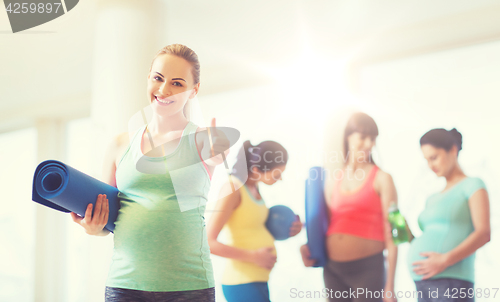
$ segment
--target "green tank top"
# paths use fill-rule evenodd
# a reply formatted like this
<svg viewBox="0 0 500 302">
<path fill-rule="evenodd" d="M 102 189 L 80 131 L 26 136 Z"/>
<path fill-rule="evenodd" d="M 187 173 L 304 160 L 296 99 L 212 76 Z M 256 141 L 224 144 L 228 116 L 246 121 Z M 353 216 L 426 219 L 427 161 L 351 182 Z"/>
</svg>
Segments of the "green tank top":
<svg viewBox="0 0 500 302">
<path fill-rule="evenodd" d="M 127 150 L 118 164 L 116 172 L 116 180 L 121 206 L 114 230 L 114 249 L 106 286 L 147 291 L 182 291 L 203 289 L 214 287 L 213 271 L 206 233 L 204 214 L 210 183 L 210 178 L 197 150 L 195 141 L 196 125 L 189 121 L 183 132 L 177 148 L 169 155 L 162 157 L 145 157 L 141 151 L 141 140 L 146 126 L 141 127 L 133 137 Z M 144 161 L 152 167 L 161 167 L 165 173 L 160 174 L 140 173 L 136 166 L 139 160 Z M 170 172 L 167 167 L 177 167 Z"/>
<path fill-rule="evenodd" d="M 419 254 L 425 252 L 429 252 L 446 253 L 455 248 L 473 232 L 474 228 L 472 221 L 468 200 L 477 190 L 486 188 L 484 182 L 478 178 L 467 177 L 449 189 L 444 192 L 435 194 L 428 198 L 424 211 L 419 215 L 418 222 L 420 227 L 423 232 L 421 236 L 414 239 L 411 243 L 408 255 L 408 267 L 413 280 L 418 281 L 422 280 L 422 275 L 417 275 L 413 270 L 412 263 L 426 258 Z M 447 268 L 438 275 L 431 277 L 431 279 L 444 278 L 452 278 L 474 282 L 474 267 L 475 253 Z"/>
</svg>

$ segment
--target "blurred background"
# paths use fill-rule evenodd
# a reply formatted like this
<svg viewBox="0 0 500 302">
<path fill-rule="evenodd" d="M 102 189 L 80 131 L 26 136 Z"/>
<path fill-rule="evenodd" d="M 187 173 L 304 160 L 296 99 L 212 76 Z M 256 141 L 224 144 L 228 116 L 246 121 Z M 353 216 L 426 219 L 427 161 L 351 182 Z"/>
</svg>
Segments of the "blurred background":
<svg viewBox="0 0 500 302">
<path fill-rule="evenodd" d="M 104 287 L 112 250 L 112 237 L 90 237 L 66 215 L 40 206 L 31 201 L 32 177 L 37 164 L 46 159 L 57 159 L 100 179 L 102 158 L 108 142 L 117 133 L 126 131 L 129 118 L 148 103 L 146 96 L 146 79 L 152 59 L 160 48 L 171 43 L 185 44 L 197 52 L 201 63 L 201 86 L 198 98 L 205 120 L 216 117 L 218 126 L 234 127 L 241 132 L 241 139 L 232 151 L 232 157 L 246 138 L 254 144 L 264 140 L 276 140 L 289 150 L 290 160 L 282 181 L 270 187 L 261 185 L 261 192 L 268 205 L 285 204 L 304 219 L 304 181 L 311 166 L 322 165 L 330 146 L 330 139 L 343 130 L 337 119 L 340 108 L 353 107 L 372 115 L 379 127 L 376 151 L 378 165 L 393 176 L 398 192 L 400 208 L 416 235 L 420 234 L 417 219 L 427 196 L 444 188 L 445 183 L 429 170 L 419 148 L 419 137 L 433 127 L 456 128 L 463 134 L 463 147 L 459 159 L 466 174 L 483 178 L 488 188 L 491 202 L 492 241 L 476 253 L 476 288 L 500 288 L 499 190 L 500 172 L 499 141 L 500 119 L 500 2 L 492 0 L 397 1 L 393 0 L 299 1 L 282 0 L 270 1 L 208 1 L 196 0 L 174 1 L 84 0 L 65 15 L 40 26 L 13 35 L 5 11 L 0 11 L 0 191 L 2 195 L 0 215 L 0 301 L 30 302 L 35 301 L 93 302 L 104 301 Z M 324 301 L 320 299 L 291 298 L 290 290 L 319 291 L 324 287 L 321 268 L 303 268 L 298 247 L 307 241 L 304 231 L 296 237 L 277 243 L 278 259 L 269 283 L 272 301 Z M 400 246 L 395 290 L 415 291 L 406 266 L 407 243 Z M 213 256 L 218 301 L 225 301 L 219 287 L 225 259 Z M 214 185 L 224 179 L 225 170 L 220 166 L 214 176 Z M 210 194 L 207 217 L 215 201 L 215 188 Z M 500 293 L 494 298 L 481 298 L 477 301 L 499 301 Z M 399 301 L 417 301 L 410 297 Z"/>
</svg>

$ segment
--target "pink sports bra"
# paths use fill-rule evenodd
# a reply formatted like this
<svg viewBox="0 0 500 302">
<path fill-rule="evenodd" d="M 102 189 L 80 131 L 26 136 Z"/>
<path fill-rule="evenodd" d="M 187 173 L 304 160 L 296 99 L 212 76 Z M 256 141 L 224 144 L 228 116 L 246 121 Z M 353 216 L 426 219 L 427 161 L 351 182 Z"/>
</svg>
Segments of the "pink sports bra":
<svg viewBox="0 0 500 302">
<path fill-rule="evenodd" d="M 337 233 L 347 234 L 367 239 L 385 242 L 382 207 L 380 197 L 373 187 L 373 183 L 378 170 L 378 166 L 374 166 L 367 176 L 364 183 L 361 188 L 353 192 L 346 193 L 341 191 L 340 185 L 342 179 L 335 181 L 330 208 L 330 223 L 327 232 L 327 236 Z"/>
</svg>

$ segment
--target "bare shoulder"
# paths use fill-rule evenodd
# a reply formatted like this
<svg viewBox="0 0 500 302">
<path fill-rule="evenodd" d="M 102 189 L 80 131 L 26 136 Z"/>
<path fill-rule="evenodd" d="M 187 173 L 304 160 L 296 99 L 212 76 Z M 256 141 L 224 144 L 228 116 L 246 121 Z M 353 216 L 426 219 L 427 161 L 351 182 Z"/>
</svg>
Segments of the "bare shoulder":
<svg viewBox="0 0 500 302">
<path fill-rule="evenodd" d="M 125 152 L 130 140 L 127 132 L 125 132 L 118 135 L 112 139 L 109 145 L 108 152 L 108 158 L 112 160 L 117 166 L 118 162 Z"/>
<path fill-rule="evenodd" d="M 343 177 L 343 172 L 340 168 L 335 170 L 327 170 L 326 174 L 326 178 L 324 184 L 324 197 L 327 204 L 331 204 L 331 199 L 332 193 L 336 184 L 336 180 L 341 180 Z"/>
<path fill-rule="evenodd" d="M 102 176 L 102 180 L 112 186 L 116 186 L 116 180 L 115 175 L 118 162 L 123 155 L 128 145 L 129 138 L 127 133 L 125 133 L 117 136 L 110 141 L 107 147 L 104 158 L 103 165 Z"/>
<path fill-rule="evenodd" d="M 127 132 L 124 132 L 118 135 L 114 138 L 114 143 L 117 147 L 128 146 L 129 142 L 129 136 Z"/>
<path fill-rule="evenodd" d="M 388 173 L 380 169 L 378 170 L 375 177 L 373 187 L 380 195 L 382 192 L 395 191 L 395 185 L 392 176 Z"/>
<path fill-rule="evenodd" d="M 393 184 L 393 179 L 391 175 L 381 169 L 380 168 L 378 172 L 377 170 L 377 174 L 375 177 L 375 182 L 377 182 L 382 185 L 386 185 Z"/>
<path fill-rule="evenodd" d="M 241 203 L 241 198 L 240 187 L 238 183 L 232 181 L 225 182 L 222 186 L 219 195 L 220 204 L 221 210 L 226 209 L 236 209 Z"/>
<path fill-rule="evenodd" d="M 374 188 L 381 198 L 382 205 L 386 209 L 393 203 L 397 204 L 397 192 L 392 176 L 388 173 L 379 169 L 375 178 L 374 183 Z"/>
<path fill-rule="evenodd" d="M 195 138 L 196 143 L 198 150 L 201 150 L 203 148 L 205 140 L 208 138 L 206 128 L 204 127 L 198 127 L 196 131 Z"/>
<path fill-rule="evenodd" d="M 221 190 L 221 194 L 222 192 L 223 196 L 229 196 L 234 199 L 238 199 L 241 197 L 240 192 L 241 185 L 240 184 L 235 182 L 231 179 L 231 181 L 228 181 L 223 184 Z"/>
</svg>

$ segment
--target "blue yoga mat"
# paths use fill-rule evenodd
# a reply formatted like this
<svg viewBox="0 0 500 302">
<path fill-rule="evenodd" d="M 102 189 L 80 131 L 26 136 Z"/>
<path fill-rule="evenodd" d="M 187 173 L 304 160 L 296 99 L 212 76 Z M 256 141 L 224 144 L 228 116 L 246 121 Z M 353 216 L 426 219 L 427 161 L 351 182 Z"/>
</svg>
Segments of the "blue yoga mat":
<svg viewBox="0 0 500 302">
<path fill-rule="evenodd" d="M 326 234 L 328 227 L 327 205 L 324 196 L 324 186 L 325 172 L 323 168 L 319 167 L 312 167 L 309 171 L 309 176 L 306 181 L 305 196 L 306 231 L 307 231 L 308 245 L 312 259 L 317 259 L 313 267 L 322 267 L 326 265 L 327 257 L 325 242 Z"/>
<path fill-rule="evenodd" d="M 109 204 L 109 214 L 108 221 L 105 228 L 113 233 L 115 227 L 114 223 L 117 217 L 120 203 L 117 196 L 119 192 L 117 188 L 102 182 L 59 161 L 53 160 L 48 160 L 39 164 L 35 171 L 33 182 L 32 200 L 38 203 L 63 212 L 74 212 L 83 217 L 89 203 L 92 203 L 94 210 L 98 194 L 106 194 Z"/>
</svg>

